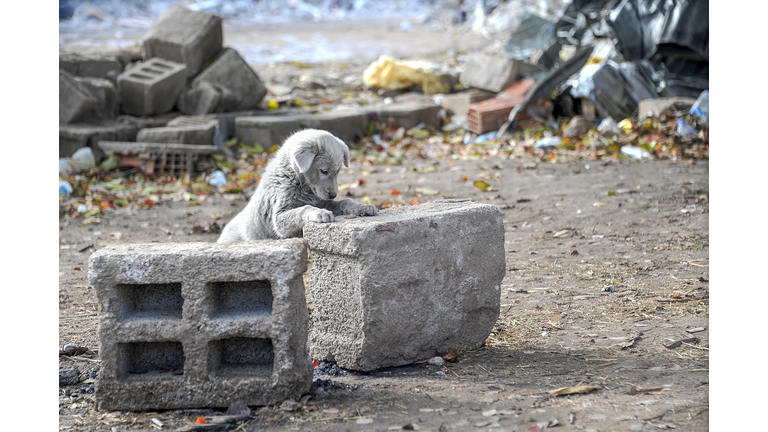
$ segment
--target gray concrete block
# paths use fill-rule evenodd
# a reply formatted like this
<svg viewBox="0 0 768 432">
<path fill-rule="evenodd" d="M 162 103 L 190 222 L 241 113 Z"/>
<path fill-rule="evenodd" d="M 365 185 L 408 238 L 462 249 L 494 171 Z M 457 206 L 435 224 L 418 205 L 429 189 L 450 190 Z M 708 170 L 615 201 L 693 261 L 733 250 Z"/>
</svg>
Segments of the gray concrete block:
<svg viewBox="0 0 768 432">
<path fill-rule="evenodd" d="M 495 93 L 477 89 L 471 89 L 471 90 L 453 94 L 438 95 L 434 98 L 439 99 L 439 103 L 442 107 L 456 115 L 467 117 L 470 104 L 483 101 L 491 98 L 495 96 Z"/>
<path fill-rule="evenodd" d="M 130 115 L 147 116 L 169 112 L 173 109 L 186 84 L 187 72 L 185 65 L 157 58 L 153 58 L 119 75 L 117 82 L 118 92 L 121 102 L 121 111 Z"/>
<path fill-rule="evenodd" d="M 299 118 L 292 116 L 248 116 L 235 118 L 235 135 L 244 143 L 250 145 L 257 143 L 266 148 L 281 144 L 289 136 L 303 128 L 299 121 Z"/>
<path fill-rule="evenodd" d="M 370 117 L 366 110 L 359 110 L 341 110 L 328 113 L 318 114 L 307 114 L 296 117 L 303 128 L 307 128 L 325 130 L 346 142 L 351 148 L 355 147 L 360 137 L 364 137 Z"/>
<path fill-rule="evenodd" d="M 109 141 L 135 141 L 137 135 L 138 127 L 134 124 L 108 120 L 102 121 L 95 121 L 91 123 L 78 123 L 59 126 L 59 158 L 71 157 L 77 150 L 83 147 L 89 147 L 93 149 L 95 158 L 98 164 L 104 158 L 104 154 L 98 146 L 97 143 L 102 140 Z"/>
<path fill-rule="evenodd" d="M 377 119 L 382 120 L 388 120 L 401 127 L 408 129 L 422 123 L 428 126 L 438 127 L 442 126 L 438 113 L 441 107 L 433 102 L 404 102 L 402 103 L 378 104 L 362 108 L 368 115 L 375 114 Z"/>
<path fill-rule="evenodd" d="M 59 58 L 59 68 L 65 70 L 74 76 L 108 79 L 113 82 L 122 71 L 123 66 L 117 58 L 108 56 L 73 53 L 60 53 Z"/>
<path fill-rule="evenodd" d="M 520 60 L 511 59 L 501 56 L 476 53 L 468 55 L 466 63 L 460 76 L 460 81 L 463 85 L 497 93 L 507 88 L 513 84 L 519 79 L 527 74 L 532 74 L 545 71 L 539 67 Z"/>
<path fill-rule="evenodd" d="M 225 245 L 210 243 L 177 243 L 109 246 L 92 253 L 89 262 L 89 278 L 96 291 L 99 308 L 99 333 L 102 368 L 95 386 L 95 396 L 100 409 L 138 410 L 225 407 L 237 400 L 249 405 L 270 405 L 297 398 L 309 390 L 312 382 L 312 364 L 306 347 L 308 318 L 302 274 L 307 269 L 307 246 L 301 238 Z"/>
<path fill-rule="evenodd" d="M 212 61 L 213 62 L 194 78 L 179 102 L 179 110 L 186 114 L 205 114 L 213 112 L 223 112 L 249 110 L 259 108 L 261 101 L 268 91 L 256 73 L 234 49 L 226 48 Z"/>
<path fill-rule="evenodd" d="M 97 105 L 98 101 L 90 91 L 72 75 L 67 71 L 59 69 L 59 124 L 65 124 L 70 123 L 87 118 L 93 108 Z"/>
<path fill-rule="evenodd" d="M 639 103 L 638 114 L 639 119 L 642 120 L 648 117 L 658 117 L 663 112 L 669 108 L 674 108 L 680 110 L 690 109 L 692 107 L 696 100 L 695 98 L 685 97 L 670 97 L 666 98 L 658 98 L 641 100 Z"/>
<path fill-rule="evenodd" d="M 221 17 L 203 12 L 192 11 L 182 6 L 175 6 L 164 12 L 151 26 L 143 38 L 143 45 L 146 59 L 157 57 L 186 65 L 190 77 L 194 76 L 221 50 L 223 39 Z"/>
<path fill-rule="evenodd" d="M 75 80 L 87 89 L 96 100 L 96 103 L 90 112 L 86 117 L 101 119 L 111 119 L 115 118 L 117 111 L 117 95 L 114 83 L 107 79 L 88 77 L 75 77 Z"/>
<path fill-rule="evenodd" d="M 219 122 L 214 119 L 200 117 L 180 116 L 168 122 L 165 127 L 144 128 L 138 131 L 136 140 L 141 142 L 164 143 L 200 144 L 215 145 L 223 145 L 223 141 L 219 131 Z"/>
<path fill-rule="evenodd" d="M 380 211 L 378 216 L 352 219 L 337 218 L 334 223 L 306 225 L 303 233 L 313 255 L 310 289 L 314 302 L 309 338 L 310 354 L 319 361 L 336 361 L 340 367 L 362 371 L 409 364 L 454 349 L 465 351 L 480 347 L 489 335 L 500 313 L 500 284 L 505 274 L 504 231 L 501 212 L 495 206 L 458 200 L 447 200 L 413 206 L 390 208 Z"/>
</svg>

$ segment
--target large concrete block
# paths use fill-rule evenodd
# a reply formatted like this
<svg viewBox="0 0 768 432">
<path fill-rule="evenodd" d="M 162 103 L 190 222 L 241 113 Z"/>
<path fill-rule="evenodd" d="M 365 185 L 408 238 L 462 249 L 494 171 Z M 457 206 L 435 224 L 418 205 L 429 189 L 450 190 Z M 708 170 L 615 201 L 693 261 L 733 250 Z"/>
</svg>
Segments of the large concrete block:
<svg viewBox="0 0 768 432">
<path fill-rule="evenodd" d="M 201 117 L 179 116 L 168 122 L 165 127 L 144 128 L 138 131 L 136 141 L 158 143 L 173 143 L 192 144 L 223 145 L 223 140 L 219 131 L 219 122 L 214 119 Z"/>
<path fill-rule="evenodd" d="M 191 115 L 208 114 L 206 113 L 249 110 L 259 108 L 261 101 L 268 91 L 256 73 L 234 49 L 226 48 L 212 62 L 212 63 L 196 76 L 179 101 L 179 110 L 185 114 Z"/>
<path fill-rule="evenodd" d="M 501 212 L 495 206 L 458 200 L 447 200 L 407 207 L 393 207 L 380 211 L 378 216 L 343 220 L 325 224 L 307 224 L 303 232 L 313 254 L 310 289 L 314 302 L 309 339 L 311 355 L 317 360 L 336 361 L 343 368 L 364 371 L 409 364 L 454 349 L 462 351 L 480 347 L 491 332 L 500 312 L 500 284 L 505 274 L 504 231 Z"/>
<path fill-rule="evenodd" d="M 89 91 L 96 100 L 95 104 L 87 117 L 91 117 L 101 119 L 112 119 L 116 117 L 117 101 L 117 95 L 114 83 L 107 79 L 88 77 L 75 77 L 74 79 Z"/>
<path fill-rule="evenodd" d="M 181 64 L 157 58 L 153 58 L 119 75 L 117 82 L 122 111 L 131 115 L 146 116 L 168 112 L 172 110 L 183 91 L 186 84 L 187 74 L 187 67 Z"/>
<path fill-rule="evenodd" d="M 76 80 L 74 76 L 61 68 L 59 71 L 59 124 L 65 124 L 77 121 L 88 117 L 94 107 L 97 105 L 98 101 L 84 85 Z"/>
<path fill-rule="evenodd" d="M 463 71 L 460 75 L 460 81 L 463 85 L 477 88 L 497 93 L 507 88 L 517 81 L 520 77 L 544 71 L 539 67 L 520 60 L 510 59 L 500 56 L 475 53 L 468 56 Z"/>
<path fill-rule="evenodd" d="M 95 387 L 95 396 L 101 409 L 142 410 L 211 407 L 226 407 L 234 401 L 241 401 L 248 405 L 276 404 L 288 399 L 298 398 L 311 387 L 312 367 L 306 344 L 308 317 L 302 275 L 307 266 L 307 245 L 301 238 L 222 245 L 211 243 L 182 243 L 109 246 L 92 254 L 89 263 L 89 278 L 96 291 L 99 307 L 99 334 L 102 369 Z"/>
<path fill-rule="evenodd" d="M 119 60 L 113 57 L 100 55 L 91 55 L 75 53 L 60 53 L 59 58 L 59 68 L 65 70 L 73 75 L 83 77 L 90 77 L 108 79 L 114 82 L 117 77 L 121 72 L 123 67 Z"/>
<path fill-rule="evenodd" d="M 186 65 L 190 77 L 196 75 L 203 67 L 209 61 L 221 50 L 223 40 L 221 18 L 212 14 L 202 12 L 192 11 L 180 5 L 169 9 L 158 18 L 143 37 L 143 43 L 146 59 L 157 57 Z"/>
<path fill-rule="evenodd" d="M 433 102 L 405 102 L 401 103 L 379 104 L 363 108 L 369 114 L 375 114 L 379 120 L 391 120 L 394 124 L 407 129 L 422 123 L 428 126 L 438 127 L 442 126 L 440 118 L 437 116 L 441 107 Z"/>
<path fill-rule="evenodd" d="M 324 130 L 329 132 L 346 142 L 350 147 L 354 147 L 357 143 L 360 137 L 364 136 L 370 118 L 368 112 L 364 110 L 340 110 L 334 112 L 319 114 L 305 114 L 297 117 L 302 127 L 307 128 Z"/>
<path fill-rule="evenodd" d="M 280 144 L 289 136 L 303 128 L 298 118 L 291 116 L 247 116 L 235 118 L 235 135 L 244 143 L 250 145 L 257 143 L 263 146 L 269 147 Z"/>
</svg>

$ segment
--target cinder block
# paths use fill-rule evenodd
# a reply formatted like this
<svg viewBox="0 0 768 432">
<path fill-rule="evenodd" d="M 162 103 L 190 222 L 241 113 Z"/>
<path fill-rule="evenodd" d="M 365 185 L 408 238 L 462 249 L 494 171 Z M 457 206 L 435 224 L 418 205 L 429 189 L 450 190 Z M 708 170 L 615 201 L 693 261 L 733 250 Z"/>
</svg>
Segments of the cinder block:
<svg viewBox="0 0 768 432">
<path fill-rule="evenodd" d="M 439 127 L 442 125 L 438 113 L 441 107 L 433 102 L 404 102 L 402 103 L 379 104 L 369 107 L 363 109 L 369 114 L 375 114 L 378 119 L 383 120 L 391 119 L 396 125 L 407 129 L 422 123 L 428 126 Z"/>
<path fill-rule="evenodd" d="M 219 122 L 214 119 L 201 117 L 179 116 L 168 122 L 165 127 L 149 128 L 145 128 L 138 131 L 137 136 L 137 141 L 145 142 L 160 143 L 205 144 L 210 145 L 223 145 L 223 140 L 219 131 Z"/>
<path fill-rule="evenodd" d="M 187 72 L 185 65 L 157 58 L 153 58 L 119 75 L 117 82 L 122 111 L 131 115 L 146 116 L 168 112 L 173 109 L 186 84 Z"/>
<path fill-rule="evenodd" d="M 256 109 L 267 92 L 266 88 L 256 73 L 234 49 L 226 48 L 212 61 L 213 62 L 195 77 L 179 102 L 179 110 L 185 114 L 205 114 L 213 112 L 219 112 L 238 111 Z"/>
<path fill-rule="evenodd" d="M 308 317 L 302 275 L 307 267 L 307 247 L 303 239 L 286 239 L 223 245 L 212 243 L 182 243 L 109 246 L 92 254 L 89 263 L 89 278 L 96 291 L 99 307 L 99 333 L 102 368 L 95 387 L 95 396 L 101 409 L 138 410 L 225 407 L 235 401 L 241 401 L 248 405 L 270 405 L 297 398 L 310 389 L 312 378 L 312 364 L 306 346 Z"/>
<path fill-rule="evenodd" d="M 113 57 L 98 55 L 88 55 L 76 53 L 60 53 L 59 58 L 59 68 L 65 70 L 74 76 L 108 79 L 113 82 L 122 71 L 123 67 L 119 60 Z"/>
<path fill-rule="evenodd" d="M 65 124 L 77 121 L 86 118 L 97 104 L 97 100 L 85 86 L 76 80 L 74 76 L 60 68 L 59 81 L 59 124 Z"/>
<path fill-rule="evenodd" d="M 471 89 L 471 90 L 453 94 L 438 95 L 435 99 L 439 99 L 439 103 L 442 107 L 456 115 L 463 116 L 467 116 L 470 104 L 483 101 L 491 98 L 495 96 L 494 93 L 478 89 Z"/>
<path fill-rule="evenodd" d="M 320 114 L 309 114 L 297 116 L 300 124 L 304 128 L 318 129 L 327 131 L 346 142 L 351 148 L 355 147 L 360 137 L 364 136 L 368 123 L 370 117 L 365 110 L 341 110 L 333 112 Z"/>
<path fill-rule="evenodd" d="M 257 143 L 263 146 L 269 147 L 280 144 L 289 136 L 303 128 L 298 118 L 291 116 L 248 116 L 235 118 L 235 135 L 244 143 L 250 145 Z"/>
<path fill-rule="evenodd" d="M 87 89 L 96 100 L 96 103 L 90 112 L 86 117 L 91 117 L 101 119 L 112 119 L 116 117 L 117 97 L 115 86 L 113 82 L 107 79 L 88 77 L 74 77 L 75 80 Z"/>
<path fill-rule="evenodd" d="M 468 56 L 463 71 L 460 75 L 460 81 L 463 85 L 477 88 L 497 93 L 510 86 L 521 77 L 543 71 L 540 67 L 519 60 L 511 59 L 499 56 L 475 53 Z"/>
<path fill-rule="evenodd" d="M 311 355 L 317 360 L 336 361 L 340 367 L 362 371 L 409 364 L 454 349 L 464 351 L 480 347 L 491 332 L 500 312 L 500 284 L 505 274 L 504 231 L 501 212 L 493 205 L 475 203 L 464 200 L 446 200 L 414 206 L 394 207 L 380 211 L 378 216 L 343 220 L 325 224 L 306 224 L 303 234 L 313 254 L 310 289 L 314 302 L 309 339 Z"/>
<path fill-rule="evenodd" d="M 143 43 L 146 59 L 157 57 L 186 65 L 190 77 L 196 75 L 203 67 L 209 61 L 221 50 L 223 40 L 221 18 L 215 15 L 202 12 L 192 11 L 182 6 L 175 6 L 164 12 L 151 26 L 143 38 Z"/>
</svg>

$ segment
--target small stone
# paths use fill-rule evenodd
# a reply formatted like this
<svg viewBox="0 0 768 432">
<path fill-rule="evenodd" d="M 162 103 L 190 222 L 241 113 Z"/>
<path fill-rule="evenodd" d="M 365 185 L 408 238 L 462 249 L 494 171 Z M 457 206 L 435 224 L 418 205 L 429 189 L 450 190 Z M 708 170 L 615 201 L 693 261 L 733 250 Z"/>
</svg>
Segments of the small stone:
<svg viewBox="0 0 768 432">
<path fill-rule="evenodd" d="M 76 385 L 79 381 L 79 371 L 76 366 L 68 366 L 66 367 L 60 368 L 59 375 L 59 385 L 63 386 Z"/>
<path fill-rule="evenodd" d="M 445 362 L 443 358 L 439 356 L 434 356 L 436 357 L 431 358 L 428 363 L 434 365 L 439 366 L 443 366 Z"/>
<path fill-rule="evenodd" d="M 562 135 L 567 138 L 577 137 L 586 132 L 590 130 L 593 126 L 592 122 L 581 116 L 577 115 L 570 120 L 565 129 Z"/>
<path fill-rule="evenodd" d="M 302 404 L 293 401 L 287 400 L 285 400 L 280 406 L 280 410 L 285 411 L 292 412 L 297 411 L 302 408 Z"/>
</svg>

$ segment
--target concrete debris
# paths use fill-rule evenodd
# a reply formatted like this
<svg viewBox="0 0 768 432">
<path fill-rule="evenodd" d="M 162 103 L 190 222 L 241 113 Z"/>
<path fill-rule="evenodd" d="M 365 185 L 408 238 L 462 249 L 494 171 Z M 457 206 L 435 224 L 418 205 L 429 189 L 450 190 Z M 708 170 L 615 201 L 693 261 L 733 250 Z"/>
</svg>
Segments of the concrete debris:
<svg viewBox="0 0 768 432">
<path fill-rule="evenodd" d="M 383 209 L 376 217 L 344 219 L 325 224 L 307 224 L 303 231 L 314 258 L 309 285 L 314 301 L 309 341 L 312 357 L 320 361 L 334 361 L 342 368 L 364 371 L 409 364 L 454 349 L 461 351 L 474 349 L 482 345 L 490 333 L 500 313 L 500 284 L 505 274 L 504 253 L 504 231 L 501 212 L 495 206 L 457 200 Z"/>
<path fill-rule="evenodd" d="M 503 57 L 477 53 L 469 55 L 463 71 L 460 76 L 460 82 L 467 87 L 472 87 L 496 93 L 500 92 L 513 84 L 521 78 L 543 71 L 540 67 L 519 60 L 509 59 Z"/>
<path fill-rule="evenodd" d="M 97 100 L 91 93 L 88 88 L 75 79 L 75 77 L 65 70 L 60 69 L 59 74 L 59 124 L 65 124 L 86 118 L 90 112 L 97 104 Z"/>
<path fill-rule="evenodd" d="M 88 55 L 76 53 L 61 53 L 59 56 L 59 68 L 65 70 L 73 75 L 83 77 L 90 77 L 108 79 L 114 83 L 117 77 L 123 71 L 123 66 L 117 58 L 99 55 Z"/>
<path fill-rule="evenodd" d="M 216 145 L 220 146 L 223 144 L 221 136 L 219 132 L 219 122 L 214 119 L 199 117 L 180 116 L 170 121 L 165 127 L 145 128 L 138 131 L 136 140 L 142 142 L 165 143 L 197 144 Z"/>
<path fill-rule="evenodd" d="M 157 58 L 153 58 L 121 74 L 117 81 L 121 103 L 122 111 L 128 114 L 139 116 L 146 116 L 164 113 L 171 111 L 175 105 L 178 98 L 184 90 L 188 74 L 186 66 L 182 64 Z"/>
<path fill-rule="evenodd" d="M 175 6 L 163 13 L 151 26 L 143 38 L 143 44 L 145 52 L 145 60 L 157 57 L 186 65 L 189 76 L 194 76 L 203 69 L 204 65 L 221 51 L 223 39 L 221 20 L 219 16 L 210 13 L 191 11 L 185 7 Z"/>
</svg>

